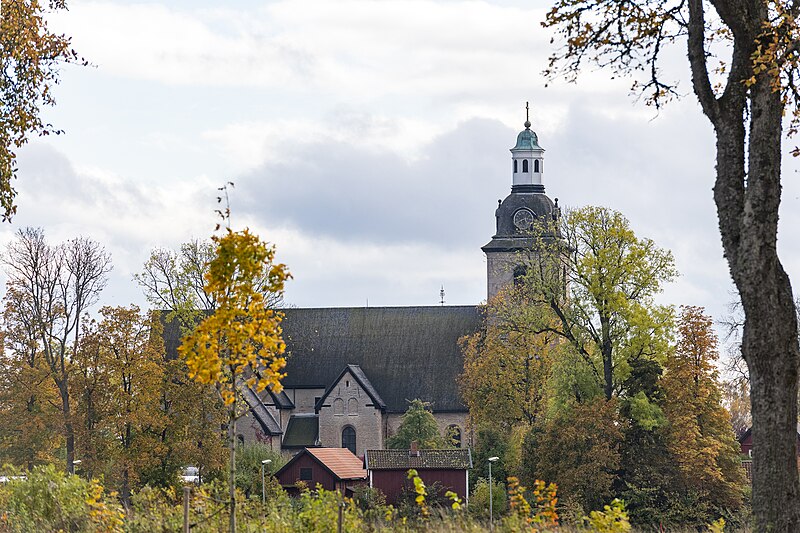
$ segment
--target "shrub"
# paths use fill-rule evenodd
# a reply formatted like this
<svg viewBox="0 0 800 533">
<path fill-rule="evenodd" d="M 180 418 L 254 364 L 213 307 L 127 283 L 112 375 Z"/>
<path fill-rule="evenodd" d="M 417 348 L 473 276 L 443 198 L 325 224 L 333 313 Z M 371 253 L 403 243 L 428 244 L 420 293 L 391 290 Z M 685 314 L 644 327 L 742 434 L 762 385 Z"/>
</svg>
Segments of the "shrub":
<svg viewBox="0 0 800 533">
<path fill-rule="evenodd" d="M 269 464 L 265 465 L 265 473 L 266 481 L 269 482 L 272 475 L 287 462 L 279 453 L 274 451 L 269 447 L 260 443 L 247 443 L 236 448 L 236 487 L 249 497 L 258 496 L 259 499 L 262 493 L 261 480 L 261 474 L 262 460 L 272 460 Z"/>
<path fill-rule="evenodd" d="M 338 491 L 327 491 L 318 485 L 315 491 L 305 490 L 301 493 L 299 501 L 299 509 L 296 514 L 297 521 L 295 527 L 297 531 L 332 532 L 337 531 L 338 518 L 341 506 L 343 522 L 343 531 L 350 532 L 358 532 L 363 531 L 363 523 L 361 514 L 352 499 L 342 497 Z"/>
<path fill-rule="evenodd" d="M 25 478 L 11 480 L 0 487 L 0 508 L 5 510 L 0 521 L 0 530 L 18 532 L 41 531 L 65 531 L 78 532 L 101 531 L 110 533 L 123 531 L 124 512 L 118 503 L 113 492 L 106 496 L 103 486 L 96 480 L 87 481 L 75 475 L 70 475 L 56 469 L 55 465 L 48 465 L 32 469 Z"/>
<path fill-rule="evenodd" d="M 485 479 L 481 478 L 476 483 L 469 501 L 469 512 L 478 518 L 485 519 L 489 519 L 489 482 Z M 493 511 L 496 517 L 506 513 L 507 507 L 507 500 L 505 484 L 493 479 L 492 495 L 493 503 Z"/>
<path fill-rule="evenodd" d="M 605 505 L 603 511 L 592 511 L 589 516 L 584 519 L 590 527 L 592 531 L 599 533 L 626 533 L 630 531 L 631 527 L 625 507 L 624 502 L 615 498 L 610 505 Z"/>
</svg>

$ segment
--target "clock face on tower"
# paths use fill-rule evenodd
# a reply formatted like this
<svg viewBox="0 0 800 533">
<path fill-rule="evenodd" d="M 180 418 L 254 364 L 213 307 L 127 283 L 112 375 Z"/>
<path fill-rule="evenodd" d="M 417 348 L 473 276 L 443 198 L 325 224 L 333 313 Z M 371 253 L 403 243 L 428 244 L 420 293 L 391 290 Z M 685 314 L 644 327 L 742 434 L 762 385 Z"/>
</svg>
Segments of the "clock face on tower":
<svg viewBox="0 0 800 533">
<path fill-rule="evenodd" d="M 534 221 L 534 216 L 532 212 L 526 209 L 520 209 L 514 214 L 513 219 L 514 224 L 516 228 L 520 231 L 526 231 L 530 229 Z"/>
</svg>

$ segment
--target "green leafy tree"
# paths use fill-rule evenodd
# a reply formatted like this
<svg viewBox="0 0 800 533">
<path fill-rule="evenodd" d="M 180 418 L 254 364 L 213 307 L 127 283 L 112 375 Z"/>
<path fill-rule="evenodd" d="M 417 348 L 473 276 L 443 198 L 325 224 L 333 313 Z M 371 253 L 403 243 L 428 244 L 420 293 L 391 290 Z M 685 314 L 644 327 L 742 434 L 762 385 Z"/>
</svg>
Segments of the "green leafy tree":
<svg viewBox="0 0 800 533">
<path fill-rule="evenodd" d="M 227 409 L 229 461 L 230 532 L 236 533 L 236 492 L 235 488 L 236 466 L 236 421 L 245 411 L 246 403 L 238 398 L 238 388 L 246 385 L 260 392 L 268 386 L 277 392 L 281 390 L 282 369 L 285 365 L 284 353 L 285 345 L 281 337 L 280 323 L 282 315 L 269 308 L 263 295 L 264 287 L 270 293 L 282 293 L 285 281 L 289 275 L 285 265 L 273 262 L 275 249 L 247 230 L 234 232 L 228 228 L 224 234 L 213 238 L 216 248 L 206 276 L 205 291 L 212 295 L 217 305 L 214 313 L 205 318 L 183 341 L 178 350 L 187 363 L 190 378 L 200 383 L 214 385 Z M 266 286 L 261 278 L 265 265 L 270 265 Z"/>
<path fill-rule="evenodd" d="M 514 463 L 509 459 L 514 455 L 511 444 L 511 438 L 508 432 L 503 431 L 492 425 L 475 427 L 475 444 L 473 452 L 473 462 L 474 468 L 469 480 L 476 483 L 478 479 L 488 479 L 489 457 L 498 457 L 499 459 L 492 464 L 492 472 L 493 480 L 506 480 L 508 476 L 515 473 Z"/>
<path fill-rule="evenodd" d="M 800 531 L 800 486 L 796 458 L 796 426 L 800 352 L 792 286 L 776 250 L 781 189 L 781 168 L 784 122 L 790 135 L 797 132 L 800 119 L 798 53 L 800 4 L 792 0 L 638 0 L 623 2 L 612 0 L 556 0 L 544 24 L 557 30 L 561 46 L 552 56 L 550 74 L 575 78 L 583 66 L 591 62 L 610 69 L 616 75 L 634 76 L 634 91 L 645 93 L 649 102 L 659 106 L 680 92 L 675 81 L 666 77 L 660 62 L 673 43 L 686 47 L 693 91 L 716 136 L 716 173 L 713 190 L 724 254 L 741 300 L 745 318 L 741 352 L 749 368 L 754 442 L 759 454 L 753 465 L 753 507 L 757 531 Z"/>
<path fill-rule="evenodd" d="M 681 515 L 683 509 L 675 503 L 684 501 L 676 487 L 677 468 L 668 448 L 666 434 L 670 425 L 663 409 L 666 394 L 661 384 L 663 368 L 656 360 L 637 360 L 631 364 L 631 371 L 623 386 L 623 396 L 620 408 L 620 416 L 625 422 L 623 426 L 623 440 L 620 450 L 620 470 L 614 493 L 626 502 L 633 521 L 639 525 L 656 527 L 660 524 L 676 522 L 684 523 L 688 517 Z"/>
<path fill-rule="evenodd" d="M 67 36 L 52 33 L 47 26 L 46 12 L 66 9 L 66 0 L 50 0 L 46 3 L 35 0 L 6 0 L 0 6 L 0 70 L 3 74 L 0 78 L 0 217 L 4 221 L 9 221 L 17 211 L 14 202 L 16 192 L 12 185 L 16 172 L 16 150 L 26 144 L 31 134 L 41 136 L 60 132 L 50 124 L 43 122 L 40 113 L 41 107 L 55 105 L 52 88 L 58 81 L 61 65 L 68 62 L 85 64 L 70 47 L 70 40 Z"/>
<path fill-rule="evenodd" d="M 592 206 L 569 211 L 561 220 L 558 239 L 533 239 L 533 246 L 519 257 L 527 266 L 523 280 L 504 301 L 500 315 L 507 321 L 526 324 L 530 332 L 554 334 L 570 345 L 573 351 L 588 369 L 607 400 L 618 394 L 622 383 L 629 373 L 630 360 L 662 357 L 668 347 L 672 313 L 670 308 L 656 304 L 653 297 L 662 290 L 663 284 L 672 280 L 677 274 L 671 252 L 656 247 L 652 240 L 636 236 L 626 218 L 621 213 L 605 208 Z"/>
<path fill-rule="evenodd" d="M 281 454 L 264 444 L 256 442 L 241 444 L 237 451 L 237 463 L 236 482 L 237 488 L 243 492 L 246 497 L 256 496 L 261 497 L 262 485 L 262 466 L 264 466 L 265 482 L 269 480 L 287 461 Z M 271 460 L 268 464 L 262 465 L 262 460 Z"/>
<path fill-rule="evenodd" d="M 417 442 L 419 449 L 438 449 L 450 447 L 446 439 L 442 437 L 435 419 L 430 409 L 430 405 L 418 399 L 414 399 L 410 403 L 409 407 L 403 415 L 396 433 L 387 439 L 387 449 L 409 449 L 412 442 Z"/>
</svg>

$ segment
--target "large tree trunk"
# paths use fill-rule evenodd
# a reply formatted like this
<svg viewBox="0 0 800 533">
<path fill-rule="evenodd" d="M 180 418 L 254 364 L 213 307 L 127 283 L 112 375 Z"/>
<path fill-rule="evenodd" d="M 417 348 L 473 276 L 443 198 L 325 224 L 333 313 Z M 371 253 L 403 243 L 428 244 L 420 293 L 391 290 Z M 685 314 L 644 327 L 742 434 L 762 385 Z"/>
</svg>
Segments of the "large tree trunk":
<svg viewBox="0 0 800 533">
<path fill-rule="evenodd" d="M 777 255 L 777 229 L 780 194 L 782 106 L 779 93 L 773 91 L 765 74 L 750 89 L 750 129 L 748 143 L 748 173 L 744 174 L 744 130 L 740 111 L 722 108 L 716 126 L 717 138 L 717 181 L 714 190 L 723 245 L 733 279 L 739 291 L 745 315 L 742 351 L 750 372 L 754 454 L 753 483 L 753 505 L 756 531 L 800 532 L 800 509 L 796 443 L 797 439 L 798 347 L 797 323 L 790 282 Z"/>
</svg>

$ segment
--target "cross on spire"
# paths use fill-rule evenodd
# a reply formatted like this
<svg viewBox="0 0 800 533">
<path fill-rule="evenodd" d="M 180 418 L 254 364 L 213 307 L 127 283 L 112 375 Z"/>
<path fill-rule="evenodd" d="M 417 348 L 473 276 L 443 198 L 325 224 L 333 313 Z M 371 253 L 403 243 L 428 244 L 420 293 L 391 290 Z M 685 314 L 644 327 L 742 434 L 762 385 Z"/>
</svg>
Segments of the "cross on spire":
<svg viewBox="0 0 800 533">
<path fill-rule="evenodd" d="M 530 128 L 531 124 L 530 120 L 529 119 L 529 102 L 526 101 L 526 120 L 524 124 L 525 128 L 528 129 Z"/>
</svg>

